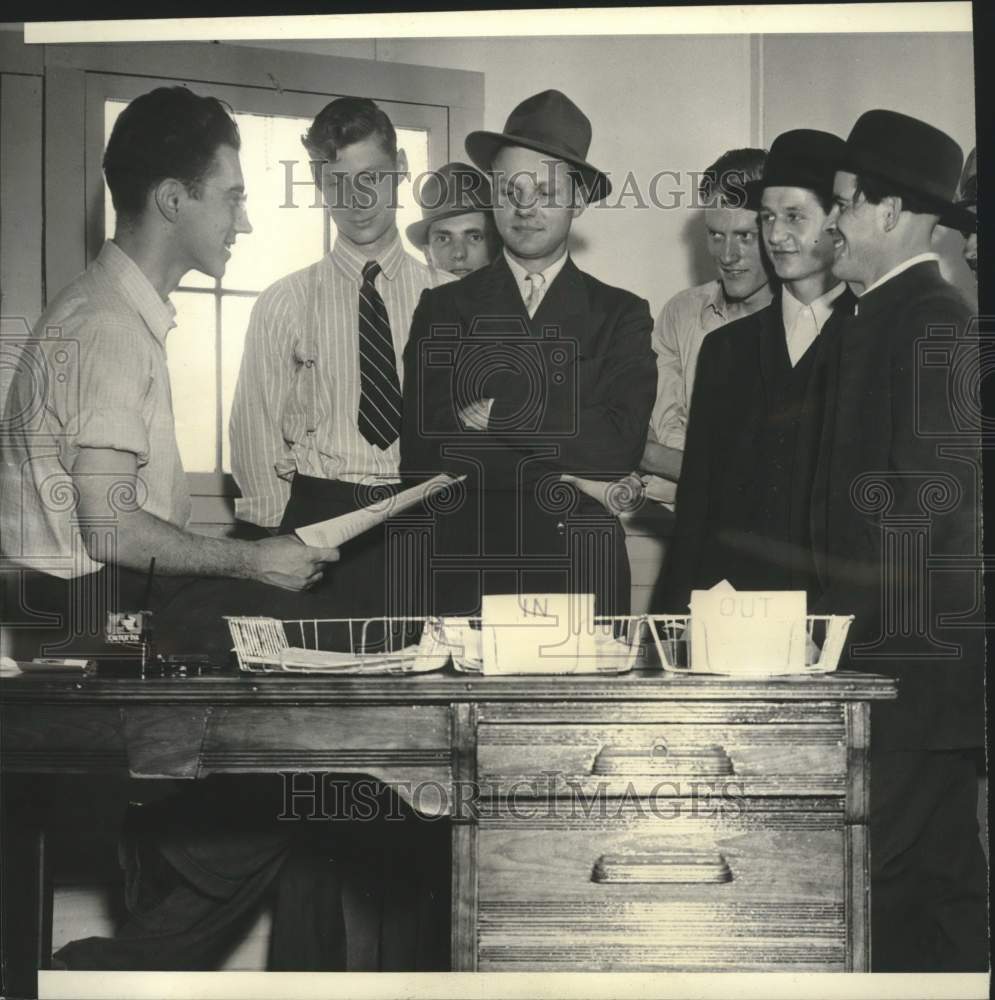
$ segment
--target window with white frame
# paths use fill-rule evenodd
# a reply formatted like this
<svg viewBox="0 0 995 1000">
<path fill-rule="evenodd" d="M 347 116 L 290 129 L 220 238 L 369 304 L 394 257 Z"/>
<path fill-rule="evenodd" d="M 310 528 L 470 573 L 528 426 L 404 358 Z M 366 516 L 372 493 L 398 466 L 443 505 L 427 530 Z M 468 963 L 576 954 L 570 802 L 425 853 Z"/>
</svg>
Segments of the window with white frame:
<svg viewBox="0 0 995 1000">
<path fill-rule="evenodd" d="M 299 160 L 293 179 L 299 181 L 310 175 L 300 138 L 312 121 L 312 115 L 300 116 L 239 109 L 252 104 L 252 93 L 245 93 L 233 112 L 241 134 L 241 162 L 246 184 L 248 214 L 254 232 L 239 236 L 223 278 L 217 280 L 191 270 L 170 298 L 176 309 L 176 326 L 166 339 L 178 443 L 184 467 L 202 493 L 231 492 L 228 423 L 251 308 L 258 294 L 276 279 L 312 263 L 328 250 L 334 238 L 334 225 L 324 210 L 313 206 L 313 196 L 300 184 L 292 188 L 291 208 L 287 203 L 287 168 L 282 161 Z M 399 186 L 398 226 L 407 250 L 420 256 L 403 235 L 407 225 L 421 217 L 412 195 L 412 181 L 429 168 L 430 127 L 397 126 L 398 146 L 406 151 L 411 176 Z M 103 119 L 105 145 L 117 116 L 129 102 L 125 99 L 104 98 Z M 103 234 L 113 235 L 113 207 L 105 185 Z"/>
</svg>

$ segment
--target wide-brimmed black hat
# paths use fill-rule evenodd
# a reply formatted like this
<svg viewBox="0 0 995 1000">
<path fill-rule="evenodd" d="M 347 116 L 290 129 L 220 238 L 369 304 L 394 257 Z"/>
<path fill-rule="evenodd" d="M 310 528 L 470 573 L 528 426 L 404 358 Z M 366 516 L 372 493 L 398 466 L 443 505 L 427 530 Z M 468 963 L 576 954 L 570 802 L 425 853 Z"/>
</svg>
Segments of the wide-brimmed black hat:
<svg viewBox="0 0 995 1000">
<path fill-rule="evenodd" d="M 970 211 L 956 203 L 956 194 L 964 160 L 962 149 L 953 138 L 934 126 L 913 117 L 890 110 L 877 109 L 863 113 L 854 125 L 846 142 L 840 169 L 862 176 L 869 176 L 895 185 L 897 194 L 905 193 L 917 199 L 938 216 L 941 224 L 958 230 L 971 225 Z"/>
<path fill-rule="evenodd" d="M 465 145 L 468 155 L 481 170 L 489 171 L 497 150 L 508 145 L 520 146 L 546 154 L 569 163 L 577 169 L 582 177 L 588 202 L 598 201 L 610 194 L 611 186 L 608 176 L 586 161 L 593 131 L 589 119 L 567 96 L 556 90 L 547 90 L 525 100 L 514 109 L 508 118 L 503 132 L 475 131 L 468 134 Z"/>
<path fill-rule="evenodd" d="M 747 207 L 759 211 L 763 189 L 769 187 L 795 187 L 813 191 L 825 204 L 832 201 L 835 172 L 839 167 L 845 147 L 844 140 L 833 134 L 813 129 L 795 129 L 783 133 L 774 140 L 766 157 L 761 179 L 746 182 Z"/>
<path fill-rule="evenodd" d="M 430 225 L 436 221 L 474 212 L 490 212 L 492 207 L 490 180 L 486 176 L 470 164 L 457 161 L 446 164 L 440 168 L 425 175 L 416 186 L 415 197 L 422 209 L 423 218 L 407 227 L 406 234 L 410 242 L 417 247 L 427 246 Z"/>
</svg>

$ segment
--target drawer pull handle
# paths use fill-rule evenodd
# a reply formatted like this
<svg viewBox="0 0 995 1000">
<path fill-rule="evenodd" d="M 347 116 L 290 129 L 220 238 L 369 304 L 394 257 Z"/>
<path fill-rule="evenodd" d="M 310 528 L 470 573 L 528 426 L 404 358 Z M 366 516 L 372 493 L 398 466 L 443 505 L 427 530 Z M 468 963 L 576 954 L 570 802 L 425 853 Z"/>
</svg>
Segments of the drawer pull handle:
<svg viewBox="0 0 995 1000">
<path fill-rule="evenodd" d="M 663 883 L 708 884 L 727 883 L 733 881 L 733 874 L 724 857 L 719 852 L 686 850 L 654 853 L 601 855 L 595 863 L 591 878 L 592 882 L 604 884 Z"/>
<path fill-rule="evenodd" d="M 722 746 L 686 747 L 674 749 L 661 739 L 647 749 L 605 746 L 596 754 L 591 773 L 595 775 L 641 775 L 658 777 L 663 776 L 688 775 L 706 777 L 724 777 L 734 774 L 733 762 Z"/>
</svg>

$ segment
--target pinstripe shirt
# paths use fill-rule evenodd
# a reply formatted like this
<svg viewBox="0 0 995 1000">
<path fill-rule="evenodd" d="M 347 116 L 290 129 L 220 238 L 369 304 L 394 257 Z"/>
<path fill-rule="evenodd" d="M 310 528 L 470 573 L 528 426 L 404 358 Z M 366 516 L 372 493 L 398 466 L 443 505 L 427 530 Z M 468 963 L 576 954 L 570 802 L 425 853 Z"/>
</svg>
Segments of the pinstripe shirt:
<svg viewBox="0 0 995 1000">
<path fill-rule="evenodd" d="M 360 394 L 358 334 L 359 293 L 366 256 L 361 248 L 339 236 L 330 253 L 312 265 L 278 280 L 259 296 L 251 313 L 230 422 L 233 474 L 242 496 L 235 501 L 237 518 L 267 527 L 279 525 L 290 494 L 290 482 L 294 473 L 349 482 L 399 482 L 399 441 L 383 450 L 367 442 L 356 425 Z M 375 282 L 387 309 L 399 375 L 403 384 L 402 359 L 413 313 L 423 290 L 455 279 L 409 256 L 398 238 L 376 258 L 382 269 Z"/>
<path fill-rule="evenodd" d="M 138 265 L 112 241 L 105 242 L 96 260 L 58 295 L 43 314 L 23 350 L 11 384 L 4 421 L 0 426 L 0 534 L 4 555 L 18 563 L 66 579 L 93 573 L 102 565 L 88 557 L 80 532 L 71 473 L 81 448 L 110 449 L 135 453 L 138 462 L 137 501 L 145 511 L 180 528 L 185 527 L 190 516 L 190 499 L 176 440 L 165 346 L 166 333 L 175 325 L 173 306 L 160 297 Z M 111 480 L 107 493 L 112 502 L 128 504 L 129 497 Z"/>
</svg>

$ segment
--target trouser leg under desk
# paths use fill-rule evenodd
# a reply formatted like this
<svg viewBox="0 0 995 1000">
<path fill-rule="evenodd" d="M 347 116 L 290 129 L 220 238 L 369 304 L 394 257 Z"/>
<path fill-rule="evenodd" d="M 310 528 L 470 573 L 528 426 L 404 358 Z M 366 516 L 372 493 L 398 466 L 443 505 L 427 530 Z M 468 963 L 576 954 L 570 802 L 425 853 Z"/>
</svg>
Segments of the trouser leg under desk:
<svg viewBox="0 0 995 1000">
<path fill-rule="evenodd" d="M 48 968 L 51 951 L 51 893 L 47 875 L 45 834 L 41 817 L 37 813 L 32 786 L 38 781 L 36 777 L 3 775 L 0 799 L 0 849 L 3 861 L 0 879 L 0 956 L 0 995 L 14 997 L 37 997 L 38 969 Z"/>
<path fill-rule="evenodd" d="M 913 751 L 871 752 L 871 970 L 877 972 L 951 972 L 986 971 L 988 961 L 987 930 L 987 871 L 977 829 L 976 806 L 977 787 L 974 761 L 966 754 L 955 751 Z"/>
</svg>

